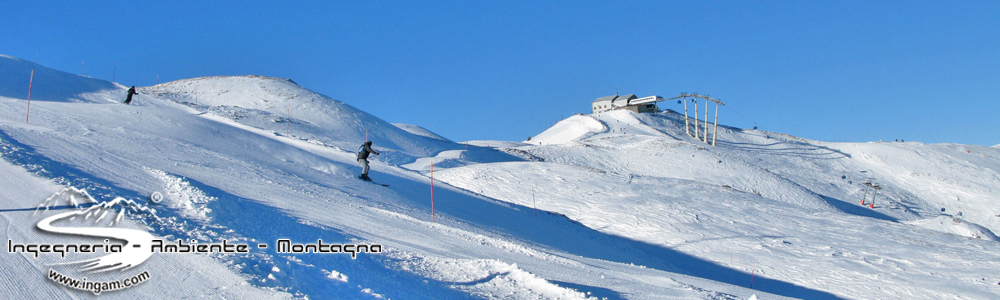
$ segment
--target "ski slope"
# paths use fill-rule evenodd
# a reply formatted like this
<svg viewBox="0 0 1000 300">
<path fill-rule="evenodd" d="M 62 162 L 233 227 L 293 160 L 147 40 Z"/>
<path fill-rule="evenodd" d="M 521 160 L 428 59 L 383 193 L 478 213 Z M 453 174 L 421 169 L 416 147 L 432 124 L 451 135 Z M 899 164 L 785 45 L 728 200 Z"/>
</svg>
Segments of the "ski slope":
<svg viewBox="0 0 1000 300">
<path fill-rule="evenodd" d="M 926 145 L 918 143 L 825 143 L 762 131 L 720 127 L 718 147 L 712 147 L 685 134 L 683 116 L 671 111 L 655 115 L 616 111 L 570 117 L 529 141 L 539 146 L 517 147 L 545 161 L 474 165 L 440 171 L 438 178 L 450 184 L 505 201 L 561 213 L 593 229 L 670 248 L 718 263 L 802 286 L 812 287 L 848 298 L 962 298 L 979 299 L 995 297 L 997 290 L 995 257 L 998 208 L 994 204 L 1000 193 L 996 149 L 967 145 Z M 882 184 L 873 209 L 860 205 L 866 179 Z"/>
<path fill-rule="evenodd" d="M 32 226 L 50 213 L 30 210 L 67 187 L 84 190 L 99 203 L 120 197 L 134 201 L 121 225 L 172 241 L 272 243 L 281 238 L 296 242 L 377 243 L 386 247 L 384 253 L 332 254 L 291 254 L 256 248 L 248 254 L 157 254 L 138 267 L 154 275 L 150 281 L 126 290 L 101 293 L 100 298 L 180 298 L 184 297 L 354 299 L 751 299 L 989 299 L 1000 294 L 997 240 L 1000 148 L 971 145 L 904 143 L 827 143 L 762 131 L 720 127 L 717 147 L 710 146 L 685 134 L 683 116 L 671 111 L 651 115 L 619 111 L 569 117 L 527 141 L 472 141 L 456 143 L 415 125 L 394 124 L 283 79 L 258 76 L 202 77 L 140 88 L 131 105 L 121 105 L 127 87 L 45 68 L 26 61 L 0 56 L 0 187 L 0 214 L 8 225 L 7 238 L 16 242 L 41 242 L 61 238 L 39 233 Z M 38 274 L 62 260 L 56 256 L 5 253 L 12 267 L 4 268 L 0 288 L 19 298 L 81 298 L 91 293 L 63 288 Z M 382 155 L 372 157 L 372 178 L 388 187 L 360 181 L 354 150 L 367 136 Z M 31 71 L 49 76 L 34 80 L 29 122 L 25 122 L 28 95 L 15 89 Z M 860 205 L 865 179 L 880 184 L 874 208 Z M 163 196 L 159 203 L 150 200 L 153 192 Z M 54 98 L 35 98 L 35 90 Z"/>
</svg>

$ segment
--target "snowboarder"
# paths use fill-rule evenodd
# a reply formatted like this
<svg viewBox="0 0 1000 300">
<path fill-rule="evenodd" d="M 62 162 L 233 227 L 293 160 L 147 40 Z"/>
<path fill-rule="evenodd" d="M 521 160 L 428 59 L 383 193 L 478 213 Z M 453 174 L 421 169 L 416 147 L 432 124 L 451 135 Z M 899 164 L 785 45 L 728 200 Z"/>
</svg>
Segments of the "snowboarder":
<svg viewBox="0 0 1000 300">
<path fill-rule="evenodd" d="M 124 104 L 125 104 L 129 105 L 132 100 L 132 96 L 137 93 L 135 90 L 135 86 L 131 86 L 129 90 L 127 92 L 127 96 L 124 102 Z"/>
<path fill-rule="evenodd" d="M 367 159 L 370 153 L 377 155 L 381 154 L 371 148 L 372 142 L 367 140 L 359 149 L 357 159 L 359 163 L 363 168 L 360 178 L 367 181 L 372 181 L 368 176 L 369 164 Z"/>
</svg>

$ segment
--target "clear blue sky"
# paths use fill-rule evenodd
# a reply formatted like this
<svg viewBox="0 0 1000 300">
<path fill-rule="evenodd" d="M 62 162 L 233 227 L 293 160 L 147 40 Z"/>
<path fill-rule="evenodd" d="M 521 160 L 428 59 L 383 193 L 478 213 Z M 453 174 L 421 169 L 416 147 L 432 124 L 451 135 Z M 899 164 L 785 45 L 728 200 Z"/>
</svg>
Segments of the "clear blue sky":
<svg viewBox="0 0 1000 300">
<path fill-rule="evenodd" d="M 752 127 L 819 140 L 860 142 L 901 139 L 931 143 L 1000 144 L 1000 2 L 996 1 L 559 1 L 336 1 L 251 3 L 243 1 L 124 1 L 120 2 L 12 0 L 0 3 L 0 53 L 34 61 L 51 68 L 139 86 L 192 77 L 251 74 L 289 78 L 305 87 L 340 100 L 392 122 L 416 124 L 457 141 L 476 139 L 522 140 L 577 112 L 589 113 L 591 100 L 614 93 L 671 96 L 684 92 L 705 93 L 726 102 L 720 113 L 721 123 L 746 128 Z M 681 104 L 661 103 L 660 107 L 681 110 Z"/>
</svg>

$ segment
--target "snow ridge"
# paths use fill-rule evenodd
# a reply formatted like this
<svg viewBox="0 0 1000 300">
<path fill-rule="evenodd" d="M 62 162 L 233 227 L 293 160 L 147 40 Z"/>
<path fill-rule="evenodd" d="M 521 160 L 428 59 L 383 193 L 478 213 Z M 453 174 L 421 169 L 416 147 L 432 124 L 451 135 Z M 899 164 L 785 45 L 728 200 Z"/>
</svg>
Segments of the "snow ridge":
<svg viewBox="0 0 1000 300">
<path fill-rule="evenodd" d="M 124 91 L 122 86 L 103 80 L 76 75 L 48 68 L 31 62 L 0 54 L 0 83 L 0 97 L 5 97 L 19 99 L 28 99 L 29 83 L 31 87 L 31 100 L 42 101 L 75 102 L 99 103 L 104 102 L 91 94 L 111 90 L 122 90 L 121 99 L 124 99 Z"/>
<path fill-rule="evenodd" d="M 207 111 L 245 125 L 271 131 L 278 135 L 290 134 L 296 138 L 343 149 L 354 149 L 367 139 L 373 141 L 376 148 L 388 150 L 378 159 L 392 163 L 412 162 L 415 158 L 430 155 L 445 150 L 459 148 L 453 142 L 426 134 L 430 132 L 412 133 L 347 104 L 304 88 L 287 79 L 258 76 L 216 76 L 179 80 L 139 89 L 142 93 L 190 106 L 198 110 Z"/>
</svg>

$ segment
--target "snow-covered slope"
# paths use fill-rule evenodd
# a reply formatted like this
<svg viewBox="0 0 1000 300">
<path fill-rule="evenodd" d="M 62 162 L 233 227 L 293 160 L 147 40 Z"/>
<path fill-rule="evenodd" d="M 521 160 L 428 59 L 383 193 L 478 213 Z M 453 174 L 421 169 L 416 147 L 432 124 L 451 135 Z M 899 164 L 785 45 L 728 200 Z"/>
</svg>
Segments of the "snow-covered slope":
<svg viewBox="0 0 1000 300">
<path fill-rule="evenodd" d="M 955 218 L 947 216 L 937 216 L 939 217 L 906 222 L 916 226 L 931 230 L 979 239 L 984 239 L 994 241 L 1000 241 L 992 231 L 981 226 L 965 222 L 960 218 Z"/>
<path fill-rule="evenodd" d="M 306 89 L 287 79 L 258 76 L 226 76 L 222 77 L 208 77 L 180 80 L 138 89 L 141 93 L 151 95 L 159 99 L 167 99 L 203 111 L 208 111 L 242 124 L 271 131 L 277 134 L 289 134 L 296 138 L 352 151 L 367 139 L 373 141 L 374 147 L 385 154 L 379 159 L 393 163 L 412 162 L 415 158 L 434 154 L 444 150 L 457 149 L 458 145 L 447 140 L 409 132 L 379 118 L 344 103 Z"/>
<path fill-rule="evenodd" d="M 953 297 L 990 298 L 997 296 L 996 250 L 995 232 L 999 232 L 1000 166 L 999 149 L 967 145 L 904 143 L 824 143 L 764 131 L 719 127 L 718 146 L 711 146 L 685 133 L 683 116 L 671 111 L 653 115 L 616 111 L 597 114 L 572 116 L 530 140 L 536 145 L 513 147 L 543 161 L 469 165 L 438 172 L 436 179 L 504 201 L 561 213 L 599 231 L 664 246 L 723 265 L 750 271 L 756 269 L 759 275 L 852 298 L 911 298 L 936 299 Z M 880 184 L 878 193 L 862 184 L 866 181 Z M 879 278 L 877 285 L 858 278 Z M 867 205 L 859 205 L 863 196 Z"/>
<path fill-rule="evenodd" d="M 150 270 L 158 284 L 141 284 L 124 293 L 104 292 L 102 298 L 134 299 L 207 297 L 220 298 L 260 299 L 269 298 L 290 298 L 291 295 L 246 284 L 246 278 L 228 268 L 225 264 L 206 256 L 191 255 L 187 256 L 163 256 L 149 261 L 140 268 Z M 51 181 L 34 176 L 22 168 L 3 160 L 0 164 L 0 203 L 3 209 L 0 213 L 0 220 L 7 229 L 0 238 L 20 243 L 52 243 L 52 237 L 35 229 L 35 225 L 43 216 L 31 209 L 16 211 L 9 210 L 13 208 L 32 208 L 40 205 L 39 201 L 61 193 L 64 187 Z M 40 255 L 39 259 L 28 255 L 8 253 L 5 257 L 5 266 L 0 273 L 0 289 L 8 299 L 78 299 L 91 293 L 89 292 L 67 291 L 48 281 L 41 275 L 54 264 L 67 262 L 57 256 Z M 85 275 L 91 280 L 114 280 L 116 274 L 90 274 Z M 74 238 L 59 241 L 65 243 L 92 243 L 94 239 Z M 125 219 L 128 228 L 143 227 L 130 219 Z M 131 275 L 135 272 L 122 272 Z"/>
<path fill-rule="evenodd" d="M 533 144 L 559 144 L 586 138 L 598 133 L 606 132 L 609 128 L 604 124 L 590 116 L 584 115 L 575 115 L 557 123 L 547 130 L 533 138 L 530 142 Z"/>
<path fill-rule="evenodd" d="M 1000 248 L 990 232 L 1000 229 L 995 221 L 1000 149 L 966 145 L 926 145 L 918 143 L 826 143 L 761 131 L 720 127 L 718 147 L 709 146 L 684 134 L 682 117 L 671 111 L 655 115 L 620 112 L 572 116 L 526 142 L 474 141 L 458 144 L 409 132 L 346 104 L 314 93 L 287 80 L 255 76 L 195 78 L 142 88 L 132 105 L 120 105 L 125 89 L 62 88 L 63 100 L 32 102 L 30 123 L 23 122 L 27 103 L 17 94 L 0 94 L 0 184 L 9 240 L 26 243 L 54 240 L 31 229 L 39 220 L 57 212 L 30 210 L 67 186 L 82 189 L 102 204 L 120 197 L 136 203 L 126 208 L 126 226 L 171 241 L 269 243 L 272 247 L 243 254 L 157 254 L 135 269 L 148 270 L 154 277 L 136 288 L 100 294 L 112 298 L 181 298 L 185 297 L 266 298 L 295 296 L 316 299 L 445 299 L 468 298 L 515 299 L 786 299 L 890 299 L 995 298 L 999 293 Z M 30 253 L 7 253 L 13 267 L 0 269 L 0 288 L 21 297 L 79 298 L 90 293 L 65 289 L 38 274 L 62 259 L 49 255 L 36 260 Z M 273 246 L 279 238 L 301 243 L 381 244 L 383 253 L 278 254 Z M 365 129 L 383 155 L 373 157 L 371 177 L 380 185 L 359 181 L 354 149 L 365 139 Z M 865 179 L 881 184 L 872 209 L 859 203 Z M 64 86 L 75 86 L 93 79 L 67 75 Z M 66 100 L 81 94 L 89 95 L 85 104 Z M 101 242 L 85 236 L 68 241 Z"/>
<path fill-rule="evenodd" d="M 215 266 L 223 266 L 255 287 L 222 295 L 239 298 L 271 298 L 276 290 L 313 298 L 453 299 L 474 296 L 523 298 L 584 298 L 589 295 L 659 295 L 669 297 L 705 297 L 709 295 L 748 295 L 752 292 L 739 286 L 697 278 L 684 279 L 714 288 L 692 290 L 673 278 L 677 274 L 630 264 L 656 261 L 661 249 L 650 248 L 640 255 L 620 252 L 612 243 L 585 249 L 574 246 L 582 241 L 610 241 L 615 238 L 583 227 L 555 213 L 537 217 L 522 208 L 437 183 L 435 210 L 426 199 L 432 183 L 427 176 L 389 164 L 376 156 L 371 176 L 389 188 L 354 179 L 357 172 L 354 152 L 309 139 L 292 138 L 230 119 L 222 113 L 163 94 L 143 93 L 130 106 L 115 102 L 125 89 L 103 91 L 106 100 L 95 103 L 32 102 L 30 123 L 23 122 L 26 100 L 0 97 L 0 157 L 13 164 L 12 171 L 29 173 L 90 192 L 100 202 L 122 197 L 136 201 L 144 213 L 128 214 L 141 228 L 168 241 L 271 243 L 272 247 L 245 255 L 156 254 L 140 267 L 169 280 L 187 273 L 213 274 Z M 46 266 L 44 261 L 33 261 L 28 253 L 10 253 L 8 258 L 26 261 L 26 269 L 4 269 L 4 278 L 29 278 L 4 285 L 16 295 L 36 294 L 62 298 L 80 297 L 80 291 L 63 289 L 38 275 Z M 125 298 L 151 294 L 165 297 L 220 294 L 208 289 L 229 289 L 226 282 L 186 278 L 102 294 Z M 274 242 L 282 237 L 305 244 L 320 239 L 327 243 L 376 243 L 386 246 L 382 254 L 358 254 L 356 260 L 345 254 L 292 255 L 275 253 Z M 180 269 L 159 267 L 169 259 L 188 260 Z M 19 193 L 12 196 L 39 203 L 45 198 Z M 153 192 L 164 196 L 161 203 L 151 202 Z M 618 283 L 619 290 L 609 289 L 603 281 Z M 534 228 L 546 228 L 554 234 L 539 234 Z M 652 282 L 628 279 L 639 274 Z M 9 203 L 16 212 L 24 205 Z"/>
<path fill-rule="evenodd" d="M 441 140 L 450 142 L 452 141 L 448 139 L 435 133 L 420 126 L 416 125 L 400 123 L 391 123 L 395 126 L 414 134 L 422 136 Z"/>
<path fill-rule="evenodd" d="M 942 211 L 957 214 L 962 212 L 966 220 L 1000 232 L 1000 208 L 989 204 L 1000 196 L 1000 164 L 997 159 L 997 148 L 970 145 L 907 143 L 830 143 L 808 140 L 777 133 L 720 126 L 716 148 L 692 137 L 684 129 L 684 116 L 668 110 L 660 114 L 638 114 L 622 111 L 571 117 L 537 136 L 543 147 L 515 147 L 550 162 L 586 167 L 627 176 L 665 176 L 728 187 L 778 201 L 824 211 L 842 211 L 890 220 L 915 220 L 939 215 Z M 864 181 L 880 184 L 875 204 L 885 206 L 884 210 L 858 210 L 858 206 L 850 205 L 865 196 L 872 197 L 873 192 L 864 193 Z M 587 135 L 565 129 L 567 123 L 587 123 Z"/>
<path fill-rule="evenodd" d="M 31 87 L 31 100 L 45 101 L 80 102 L 108 101 L 112 100 L 123 101 L 126 94 L 122 93 L 120 98 L 101 100 L 89 94 L 109 90 L 121 89 L 121 86 L 106 81 L 72 74 L 48 68 L 31 62 L 0 54 L 0 83 L 0 96 L 9 98 L 28 99 L 29 83 Z"/>
</svg>

